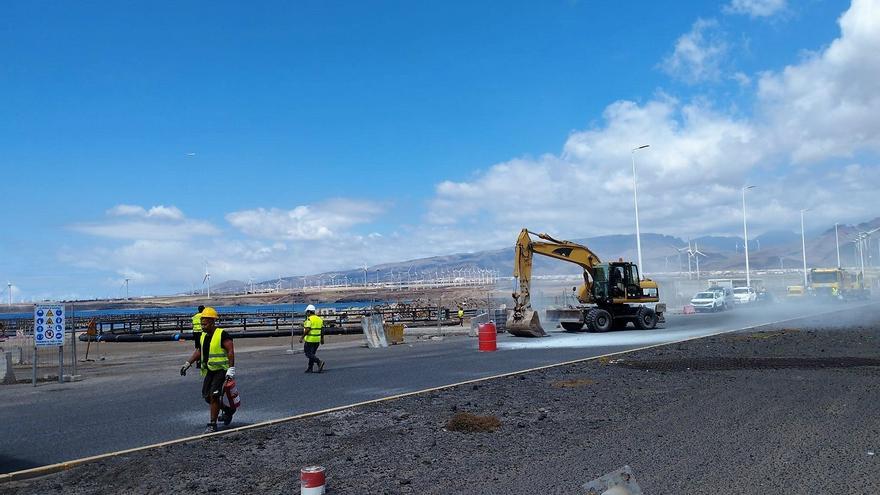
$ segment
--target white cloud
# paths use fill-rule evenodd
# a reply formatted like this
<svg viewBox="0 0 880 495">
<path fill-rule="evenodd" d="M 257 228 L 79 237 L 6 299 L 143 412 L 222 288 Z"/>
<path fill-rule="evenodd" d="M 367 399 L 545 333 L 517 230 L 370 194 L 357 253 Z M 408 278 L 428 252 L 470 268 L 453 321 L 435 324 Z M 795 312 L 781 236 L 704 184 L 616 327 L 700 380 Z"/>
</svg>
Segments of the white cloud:
<svg viewBox="0 0 880 495">
<path fill-rule="evenodd" d="M 632 178 L 630 149 L 648 142 L 652 148 L 636 152 L 640 193 L 640 208 L 644 224 L 654 231 L 683 231 L 682 218 L 691 223 L 714 224 L 712 215 L 701 218 L 718 199 L 719 187 L 733 188 L 760 157 L 761 141 L 749 124 L 717 112 L 702 102 L 684 104 L 663 95 L 641 106 L 629 101 L 616 102 L 604 110 L 604 126 L 571 134 L 559 155 L 547 155 L 534 159 L 518 159 L 495 165 L 471 182 L 444 182 L 439 184 L 427 218 L 438 224 L 453 224 L 458 219 L 479 215 L 488 216 L 486 224 L 508 231 L 524 226 L 566 232 L 573 236 L 627 232 L 632 224 Z"/>
<path fill-rule="evenodd" d="M 729 46 L 725 40 L 717 21 L 713 19 L 698 19 L 692 26 L 691 31 L 682 35 L 677 39 L 673 53 L 665 58 L 660 66 L 665 72 L 674 77 L 690 84 L 719 80 L 722 72 L 721 65 L 729 50 Z"/>
<path fill-rule="evenodd" d="M 143 207 L 138 205 L 133 205 L 121 204 L 115 206 L 107 211 L 107 214 L 113 216 L 132 216 L 146 218 L 150 218 L 172 220 L 182 220 L 184 216 L 183 212 L 175 206 L 166 206 L 162 205 L 154 206 L 147 210 Z"/>
<path fill-rule="evenodd" d="M 786 67 L 782 72 L 770 72 L 761 76 L 758 85 L 759 104 L 769 130 L 780 146 L 794 162 L 809 162 L 835 157 L 849 157 L 859 150 L 880 150 L 880 95 L 877 89 L 880 77 L 880 3 L 876 0 L 854 0 L 850 9 L 840 18 L 841 36 L 833 41 L 826 49 L 808 56 L 803 62 Z"/>
<path fill-rule="evenodd" d="M 732 0 L 730 4 L 726 5 L 723 9 L 725 13 L 734 14 L 743 14 L 754 18 L 759 17 L 770 17 L 783 11 L 786 7 L 786 0 Z"/>
<path fill-rule="evenodd" d="M 265 239 L 296 240 L 311 240 L 332 238 L 341 235 L 350 227 L 372 221 L 385 210 L 383 206 L 373 202 L 347 199 L 334 199 L 312 205 L 301 205 L 289 210 L 275 208 L 267 209 L 262 208 L 233 212 L 226 215 L 227 222 L 242 232 L 253 237 Z"/>
<path fill-rule="evenodd" d="M 141 206 L 120 204 L 107 211 L 107 215 L 113 217 L 123 217 L 119 220 L 98 222 L 82 223 L 71 226 L 73 230 L 91 235 L 108 238 L 136 240 L 141 239 L 172 239 L 177 240 L 200 236 L 213 236 L 219 234 L 219 230 L 208 222 L 187 219 L 181 210 L 176 207 L 160 205 L 152 207 L 148 210 Z"/>
<path fill-rule="evenodd" d="M 117 216 L 141 216 L 141 217 L 146 215 L 146 210 L 141 206 L 135 205 L 119 204 L 106 211 L 108 215 Z"/>
<path fill-rule="evenodd" d="M 757 228 L 792 228 L 798 209 L 828 203 L 812 214 L 813 220 L 828 222 L 864 219 L 878 215 L 874 193 L 880 185 L 876 152 L 880 150 L 880 92 L 875 90 L 880 70 L 880 0 L 856 0 L 840 20 L 841 34 L 829 47 L 780 72 L 763 74 L 758 84 L 754 112 L 751 118 L 720 110 L 700 98 L 685 103 L 662 94 L 641 105 L 630 101 L 617 101 L 606 108 L 601 126 L 571 134 L 558 154 L 515 159 L 495 165 L 467 182 L 444 181 L 437 185 L 426 219 L 451 230 L 466 227 L 468 217 L 498 231 L 511 231 L 523 226 L 549 230 L 573 237 L 632 231 L 633 222 L 630 148 L 647 142 L 652 148 L 637 152 L 641 230 L 688 236 L 712 233 L 736 233 L 740 225 L 739 189 L 746 180 L 756 180 L 761 187 L 752 194 L 756 202 L 751 218 Z M 701 47 L 700 36 L 686 37 L 677 46 Z M 693 32 L 700 33 L 713 25 L 698 21 Z M 714 73 L 695 61 L 696 74 Z M 862 156 L 864 164 L 852 164 L 849 158 Z M 805 162 L 817 163 L 815 169 L 797 166 Z M 698 50 L 677 49 L 678 54 L 702 52 Z M 833 161 L 843 158 L 850 163 L 835 166 Z M 745 84 L 749 77 L 733 75 Z M 706 61 L 705 57 L 695 56 L 690 59 Z"/>
</svg>

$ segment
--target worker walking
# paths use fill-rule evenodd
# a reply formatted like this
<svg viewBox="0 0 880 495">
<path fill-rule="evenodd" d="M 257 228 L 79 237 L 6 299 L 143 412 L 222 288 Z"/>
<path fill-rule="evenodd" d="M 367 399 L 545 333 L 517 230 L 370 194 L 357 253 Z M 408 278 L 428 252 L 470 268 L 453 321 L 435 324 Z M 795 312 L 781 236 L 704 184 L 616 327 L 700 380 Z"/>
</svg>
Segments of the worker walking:
<svg viewBox="0 0 880 495">
<path fill-rule="evenodd" d="M 322 330 L 323 326 L 323 320 L 315 314 L 316 310 L 314 305 L 309 304 L 306 308 L 306 318 L 303 323 L 303 334 L 299 341 L 304 344 L 304 352 L 308 360 L 308 366 L 305 373 L 313 373 L 313 365 L 318 364 L 317 372 L 320 373 L 324 370 L 325 363 L 316 356 L 317 349 L 324 341 Z"/>
<path fill-rule="evenodd" d="M 195 349 L 199 349 L 200 344 L 201 340 L 200 339 L 202 331 L 201 322 L 201 312 L 205 309 L 205 305 L 200 305 L 196 314 L 192 316 L 192 336 Z M 196 363 L 197 368 L 200 368 L 200 362 Z"/>
<path fill-rule="evenodd" d="M 464 312 L 463 308 L 459 308 L 458 311 L 458 317 L 460 325 L 461 326 L 463 327 Z"/>
<path fill-rule="evenodd" d="M 192 316 L 192 335 L 194 343 L 194 348 L 198 350 L 200 343 L 200 337 L 202 332 L 201 319 L 201 314 L 204 310 L 206 306 L 200 305 L 196 314 Z"/>
<path fill-rule="evenodd" d="M 233 341 L 232 337 L 221 328 L 215 327 L 219 316 L 214 308 L 208 307 L 200 309 L 200 332 L 199 344 L 190 357 L 180 369 L 180 374 L 185 375 L 188 368 L 195 362 L 200 362 L 200 373 L 204 378 L 202 390 L 202 396 L 209 405 L 210 419 L 204 432 L 208 433 L 217 431 L 217 420 L 222 407 L 224 415 L 218 418 L 226 425 L 230 424 L 235 409 L 221 406 L 221 398 L 226 380 L 234 378 L 235 372 L 235 361 Z"/>
</svg>

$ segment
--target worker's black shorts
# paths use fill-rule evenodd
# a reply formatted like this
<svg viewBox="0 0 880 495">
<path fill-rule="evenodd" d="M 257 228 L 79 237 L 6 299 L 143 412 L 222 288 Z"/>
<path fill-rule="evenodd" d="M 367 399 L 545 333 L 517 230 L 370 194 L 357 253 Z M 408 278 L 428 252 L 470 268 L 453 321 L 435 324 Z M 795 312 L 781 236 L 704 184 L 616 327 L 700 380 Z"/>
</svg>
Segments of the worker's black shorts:
<svg viewBox="0 0 880 495">
<path fill-rule="evenodd" d="M 208 370 L 203 382 L 202 395 L 206 402 L 210 402 L 212 397 L 220 398 L 226 378 L 226 371 L 222 370 L 214 371 Z"/>
</svg>

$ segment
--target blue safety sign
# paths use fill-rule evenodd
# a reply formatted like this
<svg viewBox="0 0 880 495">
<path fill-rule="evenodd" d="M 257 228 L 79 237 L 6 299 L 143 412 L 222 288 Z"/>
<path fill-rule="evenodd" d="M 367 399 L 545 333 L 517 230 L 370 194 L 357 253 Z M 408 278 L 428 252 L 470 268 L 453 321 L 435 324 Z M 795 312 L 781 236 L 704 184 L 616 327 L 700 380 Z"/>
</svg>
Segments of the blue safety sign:
<svg viewBox="0 0 880 495">
<path fill-rule="evenodd" d="M 34 308 L 34 339 L 36 346 L 64 346 L 64 331 L 65 327 L 64 306 L 61 304 L 37 304 Z"/>
</svg>

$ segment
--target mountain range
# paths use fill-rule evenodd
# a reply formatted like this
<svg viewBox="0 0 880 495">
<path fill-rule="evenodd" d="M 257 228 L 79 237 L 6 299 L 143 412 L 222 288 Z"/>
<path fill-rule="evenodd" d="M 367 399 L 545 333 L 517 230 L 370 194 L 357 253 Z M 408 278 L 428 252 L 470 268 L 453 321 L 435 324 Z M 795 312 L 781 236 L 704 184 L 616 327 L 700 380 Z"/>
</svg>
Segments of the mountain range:
<svg viewBox="0 0 880 495">
<path fill-rule="evenodd" d="M 362 285 L 366 275 L 370 283 L 398 281 L 404 282 L 422 279 L 478 276 L 479 270 L 493 271 L 499 276 L 509 276 L 513 270 L 513 245 L 505 248 L 416 259 L 367 267 L 301 276 L 291 276 L 255 283 L 251 286 L 257 290 L 298 287 L 344 283 Z M 743 238 L 736 236 L 706 236 L 688 240 L 656 233 L 646 233 L 641 236 L 643 255 L 643 272 L 648 273 L 687 271 L 688 247 L 699 252 L 701 271 L 744 270 Z M 755 270 L 802 267 L 801 234 L 776 229 L 749 239 L 750 267 Z M 635 236 L 631 234 L 618 234 L 571 240 L 587 246 L 604 260 L 622 259 L 637 261 Z M 834 226 L 828 229 L 808 235 L 805 240 L 808 266 L 837 266 Z M 858 233 L 880 227 L 880 217 L 855 225 L 838 225 L 842 266 L 856 266 L 858 262 L 857 251 L 850 239 Z M 533 273 L 545 275 L 580 274 L 578 266 L 542 257 L 536 257 Z M 232 280 L 212 287 L 213 291 L 220 293 L 244 292 L 252 285 L 247 282 Z M 871 245 L 866 254 L 866 265 L 879 264 L 878 240 L 871 238 Z"/>
</svg>

